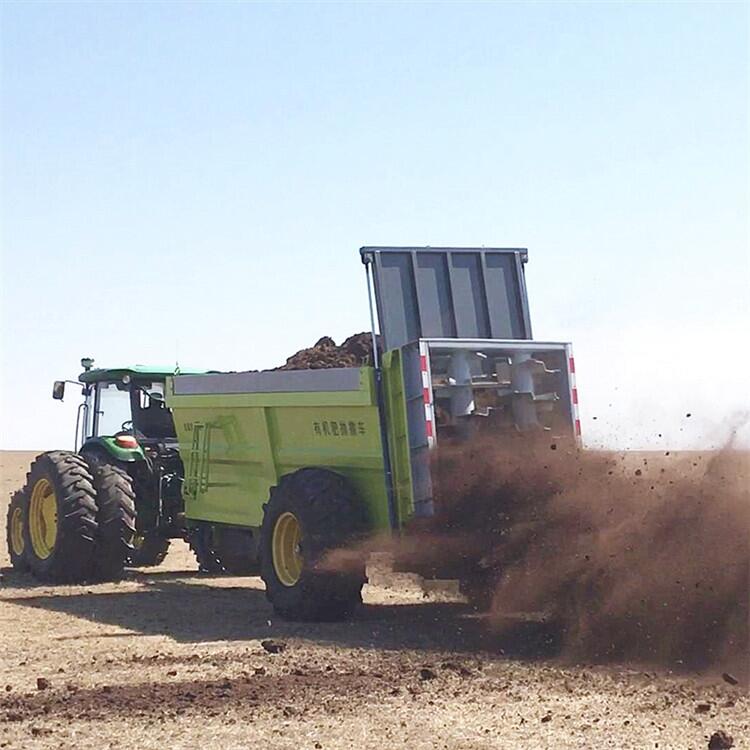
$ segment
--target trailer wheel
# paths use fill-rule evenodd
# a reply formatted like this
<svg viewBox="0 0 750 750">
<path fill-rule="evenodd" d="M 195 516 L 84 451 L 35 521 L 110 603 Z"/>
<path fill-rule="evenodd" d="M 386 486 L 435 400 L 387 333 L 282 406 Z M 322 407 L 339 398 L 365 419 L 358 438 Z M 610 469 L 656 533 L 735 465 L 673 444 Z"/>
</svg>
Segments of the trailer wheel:
<svg viewBox="0 0 750 750">
<path fill-rule="evenodd" d="M 84 459 L 77 454 L 63 451 L 55 451 L 41 454 L 32 463 L 23 492 L 27 505 L 27 522 L 24 528 L 24 541 L 25 555 L 32 573 L 41 580 L 76 583 L 91 577 L 97 533 L 97 508 L 92 475 Z"/>
<path fill-rule="evenodd" d="M 214 533 L 214 528 L 211 524 L 202 522 L 191 528 L 188 538 L 188 543 L 196 558 L 201 573 L 212 574 L 217 574 L 225 571 L 224 570 L 215 547 Z"/>
<path fill-rule="evenodd" d="M 126 560 L 126 566 L 134 568 L 143 567 L 154 567 L 160 565 L 166 557 L 170 546 L 171 540 L 162 536 L 155 532 L 140 533 L 136 531 L 132 543 L 132 547 Z"/>
<path fill-rule="evenodd" d="M 117 580 L 122 577 L 126 561 L 133 550 L 136 514 L 135 497 L 131 478 L 123 469 L 108 463 L 98 463 L 92 466 L 98 511 L 97 515 L 98 533 L 94 564 L 95 576 L 101 580 Z"/>
<path fill-rule="evenodd" d="M 196 558 L 201 572 L 208 573 L 224 573 L 237 576 L 258 575 L 257 548 L 251 531 L 232 527 L 226 527 L 199 521 L 191 530 L 188 539 L 188 543 Z"/>
<path fill-rule="evenodd" d="M 25 534 L 24 529 L 27 522 L 27 504 L 25 495 L 21 492 L 15 492 L 12 497 L 8 508 L 6 529 L 7 537 L 7 544 L 10 560 L 13 568 L 20 572 L 28 571 L 28 564 L 25 552 Z"/>
<path fill-rule="evenodd" d="M 329 551 L 347 545 L 364 526 L 363 512 L 353 489 L 343 477 L 327 470 L 310 468 L 300 470 L 282 478 L 277 487 L 273 488 L 265 510 L 261 533 L 261 574 L 266 586 L 266 596 L 280 616 L 290 620 L 326 621 L 346 619 L 361 602 L 361 589 L 365 580 L 364 565 L 342 571 L 321 570 L 318 565 Z"/>
</svg>

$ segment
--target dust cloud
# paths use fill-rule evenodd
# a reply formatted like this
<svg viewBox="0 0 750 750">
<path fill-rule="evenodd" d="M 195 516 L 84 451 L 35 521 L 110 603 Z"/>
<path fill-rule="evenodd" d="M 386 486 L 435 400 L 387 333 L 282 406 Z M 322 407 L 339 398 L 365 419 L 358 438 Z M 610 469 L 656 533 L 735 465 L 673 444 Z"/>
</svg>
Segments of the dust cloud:
<svg viewBox="0 0 750 750">
<path fill-rule="evenodd" d="M 435 464 L 437 516 L 433 523 L 436 532 L 459 539 L 457 566 L 467 582 L 470 594 L 489 592 L 491 620 L 501 628 L 504 618 L 519 613 L 543 612 L 562 626 L 564 652 L 575 658 L 598 660 L 644 660 L 696 668 L 731 661 L 735 669 L 745 666 L 748 650 L 748 573 L 750 569 L 750 494 L 748 480 L 748 455 L 729 449 L 708 455 L 602 454 L 537 442 L 494 453 L 479 445 L 444 450 Z"/>
<path fill-rule="evenodd" d="M 620 454 L 581 450 L 574 446 L 520 437 L 501 448 L 489 448 L 487 439 L 438 449 L 432 471 L 436 516 L 413 526 L 399 541 L 389 543 L 397 567 L 433 577 L 460 578 L 465 595 L 486 614 L 489 627 L 502 631 L 526 616 L 554 623 L 563 657 L 587 661 L 631 661 L 694 670 L 723 666 L 747 680 L 750 549 L 750 453 L 731 449 L 707 453 L 636 452 Z"/>
</svg>

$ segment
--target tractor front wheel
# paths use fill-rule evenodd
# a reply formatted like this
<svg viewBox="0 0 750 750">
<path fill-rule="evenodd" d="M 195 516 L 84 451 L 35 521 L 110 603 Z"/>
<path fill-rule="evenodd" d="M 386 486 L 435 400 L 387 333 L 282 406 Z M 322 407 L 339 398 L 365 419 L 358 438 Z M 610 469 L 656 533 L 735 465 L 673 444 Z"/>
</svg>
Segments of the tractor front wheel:
<svg viewBox="0 0 750 750">
<path fill-rule="evenodd" d="M 264 516 L 261 531 L 261 574 L 266 586 L 266 596 L 280 616 L 290 620 L 327 621 L 346 619 L 361 602 L 361 590 L 365 580 L 364 564 L 347 565 L 344 569 L 333 569 L 326 561 L 327 553 L 351 543 L 356 534 L 364 528 L 364 514 L 353 488 L 343 477 L 327 470 L 309 468 L 282 477 L 277 487 L 272 488 L 269 501 L 264 507 Z"/>
<path fill-rule="evenodd" d="M 24 555 L 33 574 L 41 580 L 74 583 L 83 581 L 91 577 L 97 537 L 97 515 L 96 494 L 90 469 L 82 457 L 77 454 L 63 451 L 54 451 L 39 455 L 32 464 L 22 494 L 27 505 L 26 522 L 23 529 Z"/>
</svg>

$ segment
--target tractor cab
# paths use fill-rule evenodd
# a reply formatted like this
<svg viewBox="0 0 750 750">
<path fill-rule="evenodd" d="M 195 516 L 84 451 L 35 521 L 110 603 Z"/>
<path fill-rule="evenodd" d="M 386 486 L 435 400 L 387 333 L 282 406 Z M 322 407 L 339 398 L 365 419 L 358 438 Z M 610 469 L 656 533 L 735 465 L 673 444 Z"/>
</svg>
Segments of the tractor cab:
<svg viewBox="0 0 750 750">
<path fill-rule="evenodd" d="M 132 462 L 144 459 L 144 448 L 163 444 L 176 443 L 175 430 L 171 412 L 164 401 L 165 377 L 175 375 L 176 367 L 150 367 L 139 365 L 115 368 L 95 368 L 93 359 L 84 358 L 81 362 L 84 369 L 77 381 L 55 381 L 52 398 L 63 400 L 66 382 L 82 386 L 83 401 L 78 407 L 75 435 L 75 450 L 87 452 L 96 447 L 118 461 Z"/>
</svg>

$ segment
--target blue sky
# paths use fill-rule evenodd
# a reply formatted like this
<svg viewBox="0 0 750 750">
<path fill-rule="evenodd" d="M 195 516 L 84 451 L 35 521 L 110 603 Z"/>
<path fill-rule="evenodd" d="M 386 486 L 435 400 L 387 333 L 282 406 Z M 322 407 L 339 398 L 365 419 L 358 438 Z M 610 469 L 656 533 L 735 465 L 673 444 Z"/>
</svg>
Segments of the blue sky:
<svg viewBox="0 0 750 750">
<path fill-rule="evenodd" d="M 572 340 L 576 349 L 584 433 L 590 444 L 623 447 L 700 447 L 721 442 L 748 407 L 748 166 L 748 5 L 740 3 L 522 4 L 55 4 L 5 3 L 1 6 L 2 328 L 0 359 L 0 448 L 70 447 L 75 404 L 51 402 L 51 380 L 77 375 L 80 356 L 91 355 L 102 365 L 154 362 L 236 369 L 271 366 L 325 334 L 338 339 L 368 327 L 366 292 L 357 250 L 364 244 L 524 246 L 530 249 L 527 277 L 535 338 Z"/>
</svg>

